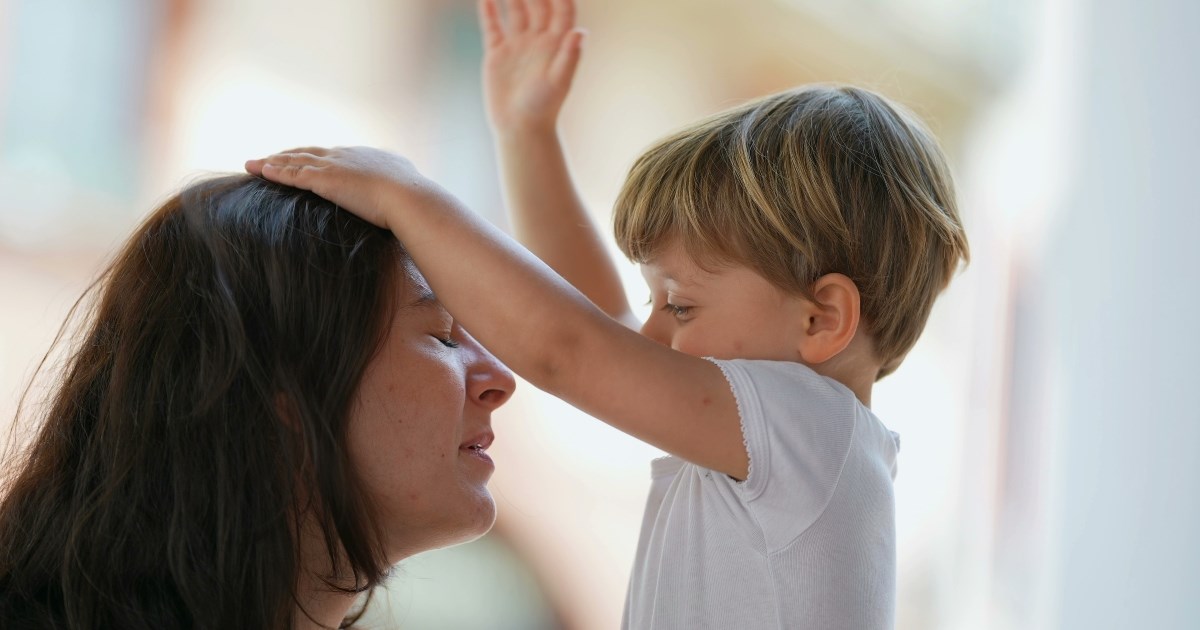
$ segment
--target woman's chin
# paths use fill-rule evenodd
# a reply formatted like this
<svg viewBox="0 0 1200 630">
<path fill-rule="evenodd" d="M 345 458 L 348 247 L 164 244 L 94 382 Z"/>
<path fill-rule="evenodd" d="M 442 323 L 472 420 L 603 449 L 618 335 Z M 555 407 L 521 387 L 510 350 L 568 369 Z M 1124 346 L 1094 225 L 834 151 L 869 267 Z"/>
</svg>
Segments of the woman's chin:
<svg viewBox="0 0 1200 630">
<path fill-rule="evenodd" d="M 463 539 L 458 542 L 468 542 L 479 538 L 486 534 L 494 525 L 497 515 L 497 509 L 494 500 L 486 488 L 479 498 L 479 504 L 474 516 L 468 527 L 464 529 Z"/>
<path fill-rule="evenodd" d="M 485 489 L 474 498 L 470 511 L 457 523 L 452 526 L 445 527 L 444 531 L 447 535 L 438 547 L 446 547 L 471 542 L 483 536 L 490 531 L 496 521 L 497 511 L 495 503 L 489 492 Z"/>
</svg>

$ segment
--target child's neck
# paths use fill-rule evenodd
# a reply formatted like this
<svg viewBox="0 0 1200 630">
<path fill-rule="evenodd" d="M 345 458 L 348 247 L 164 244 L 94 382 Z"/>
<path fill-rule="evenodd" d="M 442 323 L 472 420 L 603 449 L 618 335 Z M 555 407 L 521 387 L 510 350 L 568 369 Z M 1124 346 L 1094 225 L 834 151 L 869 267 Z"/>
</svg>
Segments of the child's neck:
<svg viewBox="0 0 1200 630">
<path fill-rule="evenodd" d="M 822 375 L 838 381 L 851 390 L 863 405 L 870 407 L 872 390 L 881 364 L 874 356 L 873 343 L 864 335 L 858 334 L 843 351 L 833 358 L 820 364 L 810 366 L 813 370 Z"/>
<path fill-rule="evenodd" d="M 863 405 L 869 408 L 871 405 L 871 397 L 874 380 L 874 376 L 863 373 L 855 374 L 855 379 L 849 381 L 841 379 L 837 379 L 852 391 Z"/>
</svg>

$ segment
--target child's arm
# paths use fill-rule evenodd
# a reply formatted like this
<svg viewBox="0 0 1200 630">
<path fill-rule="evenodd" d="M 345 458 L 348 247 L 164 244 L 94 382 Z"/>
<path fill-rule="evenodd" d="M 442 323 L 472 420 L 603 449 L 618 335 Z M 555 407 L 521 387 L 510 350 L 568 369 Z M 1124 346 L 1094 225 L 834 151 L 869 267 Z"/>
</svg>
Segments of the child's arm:
<svg viewBox="0 0 1200 630">
<path fill-rule="evenodd" d="M 247 171 L 284 184 L 311 190 L 374 224 L 389 229 L 401 240 L 434 291 L 461 325 L 511 368 L 538 387 L 640 439 L 694 463 L 744 480 L 748 466 L 735 399 L 720 369 L 709 361 L 677 352 L 644 337 L 607 316 L 529 252 L 417 172 L 407 160 L 382 151 L 364 148 L 328 149 L 309 148 L 247 162 Z"/>
<path fill-rule="evenodd" d="M 515 235 L 521 242 L 609 315 L 634 329 L 638 327 L 613 264 L 574 187 L 556 127 L 558 115 L 569 90 L 580 54 L 583 32 L 574 27 L 574 0 L 508 0 L 506 21 L 499 18 L 497 0 L 480 0 L 480 19 L 484 41 L 483 81 L 487 108 L 495 139 L 504 191 Z"/>
</svg>

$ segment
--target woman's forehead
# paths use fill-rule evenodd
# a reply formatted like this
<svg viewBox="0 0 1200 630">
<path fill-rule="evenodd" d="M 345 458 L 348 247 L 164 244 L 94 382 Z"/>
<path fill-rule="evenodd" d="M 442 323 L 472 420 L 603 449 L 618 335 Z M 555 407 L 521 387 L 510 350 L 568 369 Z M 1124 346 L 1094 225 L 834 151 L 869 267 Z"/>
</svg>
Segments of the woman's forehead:
<svg viewBox="0 0 1200 630">
<path fill-rule="evenodd" d="M 407 256 L 401 256 L 399 261 L 401 282 L 398 283 L 397 291 L 401 305 L 407 305 L 432 294 L 432 289 L 413 261 Z"/>
<path fill-rule="evenodd" d="M 401 317 L 414 311 L 437 310 L 441 312 L 444 308 L 419 270 L 409 258 L 405 257 L 400 263 L 404 280 L 398 290 L 399 295 L 397 317 Z"/>
</svg>

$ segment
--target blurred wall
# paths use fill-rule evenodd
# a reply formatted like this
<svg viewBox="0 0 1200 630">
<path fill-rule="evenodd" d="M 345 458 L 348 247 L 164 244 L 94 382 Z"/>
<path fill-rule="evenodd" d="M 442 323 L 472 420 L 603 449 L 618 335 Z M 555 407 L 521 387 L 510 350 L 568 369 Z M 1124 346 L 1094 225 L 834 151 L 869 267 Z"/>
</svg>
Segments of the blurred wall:
<svg viewBox="0 0 1200 630">
<path fill-rule="evenodd" d="M 1200 134 L 1197 104 L 1200 100 L 1200 6 L 1191 2 L 1134 4 L 1104 1 L 1080 7 L 1079 78 L 1072 101 L 1077 144 L 1060 215 L 1022 275 L 1029 287 L 1022 300 L 1035 335 L 1046 344 L 1028 353 L 1013 368 L 1032 371 L 1057 387 L 1045 398 L 1045 416 L 1055 419 L 1052 482 L 1047 497 L 1051 554 L 1042 561 L 1050 607 L 1045 627 L 1071 629 L 1200 628 L 1200 540 L 1200 409 L 1192 398 L 1200 349 L 1200 270 L 1195 243 L 1200 231 L 1200 208 L 1195 171 Z"/>
<path fill-rule="evenodd" d="M 1184 396 L 1199 342 L 1190 321 L 1200 302 L 1189 242 L 1199 226 L 1187 170 L 1197 142 L 1197 8 L 1183 1 L 1124 4 L 1103 0 L 857 0 L 835 4 L 811 0 L 612 0 L 581 3 L 580 20 L 591 32 L 562 126 L 583 196 L 601 226 L 631 160 L 652 140 L 701 116 L 767 92 L 810 81 L 847 81 L 871 86 L 915 109 L 937 133 L 952 159 L 974 258 L 937 304 L 925 334 L 901 370 L 877 387 L 874 409 L 905 438 L 896 489 L 899 554 L 898 629 L 1191 628 L 1200 623 L 1200 586 L 1188 573 L 1199 561 L 1198 415 Z M 112 248 L 156 202 L 202 171 L 239 170 L 243 159 L 292 145 L 364 143 L 400 149 L 488 218 L 504 223 L 478 88 L 479 44 L 470 0 L 324 2 L 317 0 L 0 0 L 0 411 L 5 422 L 68 308 Z M 498 470 L 491 486 L 501 510 L 496 532 L 477 543 L 424 555 L 401 564 L 373 619 L 418 628 L 610 628 L 617 627 L 654 451 L 525 385 L 496 418 Z M 621 266 L 632 302 L 644 302 L 645 290 L 635 266 Z"/>
<path fill-rule="evenodd" d="M 1192 322 L 1200 305 L 1200 283 L 1192 243 L 1200 226 L 1200 208 L 1190 174 L 1200 133 L 1194 110 L 1200 91 L 1200 47 L 1192 35 L 1200 25 L 1200 11 L 1193 2 L 1124 3 L 1062 0 L 1043 4 L 1034 14 L 1029 63 L 983 113 L 970 142 L 968 195 L 982 211 L 987 232 L 999 234 L 975 260 L 1003 296 L 998 360 L 982 363 L 975 372 L 995 375 L 990 396 L 1002 410 L 985 436 L 993 440 L 995 512 L 983 530 L 990 542 L 971 565 L 984 602 L 965 611 L 961 627 L 1060 629 L 1194 628 L 1200 625 L 1200 581 L 1194 576 L 1200 553 L 1195 534 L 1200 528 L 1200 413 L 1186 392 L 1196 377 L 1200 336 Z"/>
</svg>

